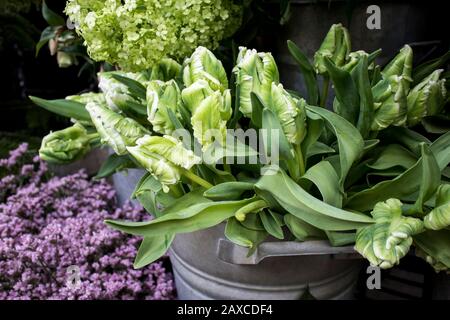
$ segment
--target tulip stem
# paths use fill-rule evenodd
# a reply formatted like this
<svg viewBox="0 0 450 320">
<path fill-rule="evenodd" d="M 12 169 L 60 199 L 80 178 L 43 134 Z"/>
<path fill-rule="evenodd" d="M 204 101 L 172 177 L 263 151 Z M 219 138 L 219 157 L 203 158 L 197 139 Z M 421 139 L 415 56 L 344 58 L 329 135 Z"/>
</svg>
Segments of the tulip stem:
<svg viewBox="0 0 450 320">
<path fill-rule="evenodd" d="M 225 171 L 231 174 L 231 168 L 229 164 L 225 163 L 223 165 Z"/>
<path fill-rule="evenodd" d="M 258 212 L 265 208 L 270 207 L 269 206 L 266 201 L 262 200 L 257 200 L 255 201 L 250 203 L 244 206 L 237 210 L 235 214 L 235 218 L 239 221 L 245 221 L 247 213 L 248 214 L 254 212 Z"/>
<path fill-rule="evenodd" d="M 183 175 L 190 180 L 195 183 L 207 189 L 209 189 L 213 187 L 213 185 L 207 181 L 198 176 L 192 172 L 188 170 L 184 170 Z"/>
<path fill-rule="evenodd" d="M 330 83 L 330 77 L 327 75 L 325 75 L 323 80 L 322 95 L 320 101 L 320 105 L 321 107 L 325 107 L 327 101 L 329 89 Z"/>
<path fill-rule="evenodd" d="M 170 190 L 175 196 L 177 198 L 179 198 L 183 196 L 184 194 L 184 192 L 183 192 L 178 184 L 174 185 L 171 185 L 169 186 Z"/>
<path fill-rule="evenodd" d="M 305 163 L 302 150 L 300 144 L 299 144 L 295 146 L 296 157 L 299 164 L 300 174 L 300 176 L 302 176 L 304 175 L 306 170 L 305 165 Z"/>
<path fill-rule="evenodd" d="M 94 133 L 88 134 L 87 137 L 90 141 L 97 139 L 100 137 L 99 133 L 95 132 Z"/>
</svg>

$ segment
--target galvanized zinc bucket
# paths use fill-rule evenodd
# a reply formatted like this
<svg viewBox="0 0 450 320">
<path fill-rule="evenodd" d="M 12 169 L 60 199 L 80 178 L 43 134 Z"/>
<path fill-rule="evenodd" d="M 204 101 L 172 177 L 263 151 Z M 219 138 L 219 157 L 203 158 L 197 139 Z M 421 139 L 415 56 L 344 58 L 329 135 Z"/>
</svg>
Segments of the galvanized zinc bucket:
<svg viewBox="0 0 450 320">
<path fill-rule="evenodd" d="M 178 235 L 171 247 L 170 254 L 179 299 L 186 300 L 209 299 L 258 299 L 285 300 L 300 299 L 308 288 L 310 294 L 317 299 L 352 299 L 355 286 L 361 267 L 362 262 L 352 247 L 332 247 L 325 241 L 291 242 L 270 241 L 262 243 L 253 256 L 247 257 L 247 249 L 233 244 L 224 237 L 224 224 L 221 225 L 194 233 Z"/>
<path fill-rule="evenodd" d="M 352 299 L 355 285 L 360 271 L 362 262 L 352 247 L 332 247 L 325 241 L 292 242 L 275 240 L 262 243 L 253 256 L 247 257 L 248 249 L 235 245 L 224 237 L 224 223 L 215 227 L 193 233 L 177 235 L 170 249 L 169 254 L 173 269 L 179 299 L 186 300 L 211 299 L 245 299 L 249 300 L 260 299 L 286 300 L 300 299 L 308 288 L 311 295 L 318 299 Z M 145 170 L 132 169 L 114 174 L 112 178 L 117 194 L 118 203 L 122 204 L 127 201 L 141 177 L 145 174 Z"/>
</svg>

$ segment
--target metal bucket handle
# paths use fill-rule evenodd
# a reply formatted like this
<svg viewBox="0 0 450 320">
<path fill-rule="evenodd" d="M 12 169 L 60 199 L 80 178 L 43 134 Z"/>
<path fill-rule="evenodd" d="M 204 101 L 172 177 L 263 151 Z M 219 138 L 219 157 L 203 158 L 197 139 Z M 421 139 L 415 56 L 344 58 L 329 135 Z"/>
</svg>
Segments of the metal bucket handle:
<svg viewBox="0 0 450 320">
<path fill-rule="evenodd" d="M 239 246 L 226 239 L 221 238 L 218 242 L 217 251 L 217 255 L 219 259 L 225 262 L 237 265 L 256 265 L 266 258 L 275 257 L 289 257 L 315 255 L 330 255 L 334 258 L 339 259 L 349 259 L 362 258 L 354 249 L 353 246 L 335 247 L 330 246 L 329 241 L 316 241 L 296 242 L 292 241 L 278 242 L 265 242 L 260 244 L 252 256 L 248 256 L 248 248 Z"/>
</svg>

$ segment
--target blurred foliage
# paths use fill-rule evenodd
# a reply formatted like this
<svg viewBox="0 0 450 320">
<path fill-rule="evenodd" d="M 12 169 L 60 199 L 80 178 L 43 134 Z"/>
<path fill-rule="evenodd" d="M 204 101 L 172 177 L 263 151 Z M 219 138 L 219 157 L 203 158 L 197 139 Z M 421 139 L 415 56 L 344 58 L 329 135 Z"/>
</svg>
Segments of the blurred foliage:
<svg viewBox="0 0 450 320">
<path fill-rule="evenodd" d="M 9 1 L 2 0 L 0 3 L 0 51 L 12 45 L 17 45 L 24 49 L 31 49 L 35 44 L 34 38 L 39 34 L 39 30 L 29 21 L 23 15 L 27 13 L 34 7 L 36 9 L 41 0 L 30 0 L 26 1 L 20 0 L 7 0 Z"/>
<path fill-rule="evenodd" d="M 37 137 L 31 137 L 25 133 L 18 133 L 0 132 L 0 160 L 8 156 L 10 150 L 16 149 L 21 143 L 26 142 L 29 144 L 29 151 L 34 154 L 39 150 L 41 139 Z"/>
</svg>

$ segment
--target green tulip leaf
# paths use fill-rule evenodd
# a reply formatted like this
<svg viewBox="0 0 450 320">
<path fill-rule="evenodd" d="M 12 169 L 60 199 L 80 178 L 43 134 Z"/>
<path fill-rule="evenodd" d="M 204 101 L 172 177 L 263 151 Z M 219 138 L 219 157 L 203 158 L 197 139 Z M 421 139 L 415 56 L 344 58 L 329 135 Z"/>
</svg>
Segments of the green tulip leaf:
<svg viewBox="0 0 450 320">
<path fill-rule="evenodd" d="M 339 148 L 340 174 L 340 185 L 343 186 L 348 172 L 356 160 L 362 155 L 364 148 L 364 142 L 360 133 L 353 125 L 343 118 L 336 114 L 323 108 L 308 106 L 307 109 L 312 112 L 317 114 L 323 118 L 333 131 L 337 139 Z"/>
<path fill-rule="evenodd" d="M 259 213 L 261 220 L 265 230 L 271 235 L 276 238 L 282 240 L 284 239 L 284 235 L 282 227 L 284 224 L 283 220 L 283 216 L 269 209 L 270 210 L 264 210 Z"/>
<path fill-rule="evenodd" d="M 444 229 L 442 230 L 434 231 L 430 230 L 416 235 L 413 237 L 415 246 L 425 253 L 425 257 L 426 261 L 430 263 L 434 267 L 439 267 L 438 271 L 442 270 L 446 270 L 450 269 L 450 230 Z"/>
<path fill-rule="evenodd" d="M 227 182 L 219 184 L 205 191 L 203 195 L 207 198 L 215 201 L 232 200 L 239 200 L 243 193 L 248 191 L 252 191 L 254 187 L 254 183 L 235 181 L 233 182 Z"/>
<path fill-rule="evenodd" d="M 228 219 L 227 224 L 225 230 L 225 235 L 229 240 L 238 245 L 249 248 L 248 256 L 252 255 L 257 248 L 257 246 L 267 238 L 267 232 L 258 230 L 251 230 L 243 226 L 236 218 L 233 217 Z"/>
<path fill-rule="evenodd" d="M 196 194 L 193 199 L 194 204 L 186 206 L 186 200 L 176 202 L 176 207 L 171 208 L 168 212 L 166 210 L 163 216 L 154 220 L 143 222 L 133 222 L 106 220 L 105 222 L 111 227 L 129 234 L 145 236 L 157 236 L 170 234 L 187 233 L 205 229 L 216 225 L 224 221 L 233 216 L 238 209 L 253 201 L 250 199 L 246 199 L 238 201 L 229 201 L 213 202 L 205 198 L 203 199 Z M 190 193 L 183 197 L 187 197 L 189 201 Z"/>
<path fill-rule="evenodd" d="M 376 203 L 386 200 L 393 197 L 400 199 L 420 190 L 423 190 L 422 196 L 418 200 L 417 205 L 426 201 L 429 196 L 431 191 L 434 187 L 434 181 L 440 182 L 440 172 L 435 158 L 427 145 L 422 144 L 422 157 L 417 161 L 415 165 L 410 168 L 402 174 L 391 180 L 382 181 L 371 188 L 359 192 L 351 196 L 345 205 L 346 208 L 361 211 L 367 211 L 372 209 Z M 427 180 L 432 185 L 424 184 L 421 189 L 422 182 L 420 177 L 424 177 L 428 175 Z"/>
<path fill-rule="evenodd" d="M 284 217 L 284 221 L 289 230 L 295 238 L 299 241 L 305 241 L 313 239 L 321 239 L 325 238 L 324 232 L 307 223 L 295 216 L 291 214 L 286 214 Z"/>
<path fill-rule="evenodd" d="M 296 183 L 280 169 L 274 168 L 272 174 L 262 176 L 255 186 L 258 194 L 265 198 L 264 193 L 258 193 L 259 190 L 270 194 L 285 210 L 315 227 L 325 230 L 337 231 L 354 230 L 365 225 L 372 223 L 372 219 L 365 215 L 359 213 L 349 212 L 335 207 L 312 196 Z"/>
<path fill-rule="evenodd" d="M 39 106 L 49 111 L 65 117 L 72 118 L 82 121 L 91 122 L 91 118 L 88 111 L 85 109 L 85 105 L 81 103 L 64 99 L 52 100 L 47 100 L 36 97 L 30 96 L 30 100 Z"/>
<path fill-rule="evenodd" d="M 319 104 L 319 91 L 317 83 L 316 76 L 313 66 L 310 63 L 306 55 L 298 48 L 294 42 L 288 40 L 287 42 L 288 48 L 292 56 L 298 65 L 305 82 L 308 94 L 308 98 L 307 100 L 308 104 L 315 105 Z"/>
<path fill-rule="evenodd" d="M 174 239 L 174 235 L 170 235 L 164 236 L 149 237 L 148 236 L 143 239 L 139 248 L 133 265 L 135 269 L 139 269 L 144 267 L 147 265 L 152 263 L 163 256 L 167 251 L 172 243 Z"/>
<path fill-rule="evenodd" d="M 124 169 L 131 168 L 135 166 L 133 162 L 128 155 L 120 156 L 114 153 L 114 154 L 109 155 L 105 162 L 102 165 L 96 175 L 94 179 L 100 179 L 108 177 L 115 173 Z"/>
</svg>

